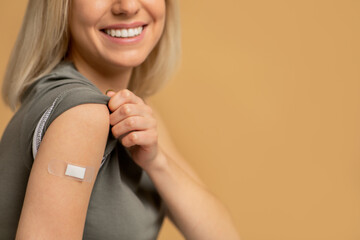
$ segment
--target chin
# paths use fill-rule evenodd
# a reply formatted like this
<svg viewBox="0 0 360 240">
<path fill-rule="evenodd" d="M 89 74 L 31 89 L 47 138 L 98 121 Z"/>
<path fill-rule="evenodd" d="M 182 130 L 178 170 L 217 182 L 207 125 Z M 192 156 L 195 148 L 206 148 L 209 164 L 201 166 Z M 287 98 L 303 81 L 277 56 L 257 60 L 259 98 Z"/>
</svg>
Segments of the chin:
<svg viewBox="0 0 360 240">
<path fill-rule="evenodd" d="M 114 66 L 118 68 L 131 68 L 136 67 L 142 64 L 145 60 L 139 61 L 138 59 L 137 61 L 133 60 L 125 61 L 121 60 L 123 61 L 118 61 L 113 63 L 113 67 Z"/>
<path fill-rule="evenodd" d="M 132 67 L 136 67 L 140 65 L 145 61 L 147 56 L 146 57 L 132 56 L 119 56 L 115 59 L 112 60 L 114 61 L 111 61 L 113 65 L 121 68 L 122 67 L 127 67 L 125 68 Z"/>
</svg>

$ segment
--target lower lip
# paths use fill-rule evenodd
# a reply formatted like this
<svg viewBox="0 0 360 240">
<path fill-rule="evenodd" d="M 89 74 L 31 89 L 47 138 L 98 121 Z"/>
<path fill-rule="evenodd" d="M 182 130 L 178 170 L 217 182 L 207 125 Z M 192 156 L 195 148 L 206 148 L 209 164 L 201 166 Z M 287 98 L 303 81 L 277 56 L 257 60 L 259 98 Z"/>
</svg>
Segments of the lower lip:
<svg viewBox="0 0 360 240">
<path fill-rule="evenodd" d="M 135 44 L 141 41 L 144 37 L 147 27 L 143 27 L 142 33 L 139 35 L 133 37 L 125 38 L 121 38 L 113 37 L 102 31 L 101 32 L 106 38 L 113 42 L 117 44 L 121 44 L 125 45 L 130 44 Z"/>
</svg>

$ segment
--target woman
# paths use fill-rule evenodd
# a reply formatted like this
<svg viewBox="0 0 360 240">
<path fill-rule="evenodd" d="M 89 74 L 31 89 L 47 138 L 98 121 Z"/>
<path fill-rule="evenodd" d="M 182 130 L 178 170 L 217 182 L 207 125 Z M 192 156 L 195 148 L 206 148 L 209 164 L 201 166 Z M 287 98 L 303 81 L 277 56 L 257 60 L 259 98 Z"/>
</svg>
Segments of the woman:
<svg viewBox="0 0 360 240">
<path fill-rule="evenodd" d="M 160 119 L 145 102 L 146 98 L 154 93 L 174 69 L 179 52 L 179 31 L 176 0 L 30 0 L 24 21 L 5 76 L 3 90 L 4 99 L 13 109 L 20 106 L 4 133 L 0 147 L 0 235 L 6 239 L 66 239 L 156 239 L 164 215 L 168 216 L 188 239 L 239 239 L 227 211 L 207 189 L 190 167 L 175 150 Z"/>
</svg>

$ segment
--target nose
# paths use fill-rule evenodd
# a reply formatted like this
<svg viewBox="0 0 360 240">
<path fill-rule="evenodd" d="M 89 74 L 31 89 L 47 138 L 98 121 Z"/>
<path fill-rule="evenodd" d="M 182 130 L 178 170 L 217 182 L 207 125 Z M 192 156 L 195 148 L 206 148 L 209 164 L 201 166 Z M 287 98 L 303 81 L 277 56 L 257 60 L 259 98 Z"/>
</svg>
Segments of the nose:
<svg viewBox="0 0 360 240">
<path fill-rule="evenodd" d="M 112 10 L 113 14 L 117 15 L 130 16 L 135 15 L 139 12 L 140 8 L 140 4 L 138 0 L 119 0 L 115 1 L 112 7 Z"/>
</svg>

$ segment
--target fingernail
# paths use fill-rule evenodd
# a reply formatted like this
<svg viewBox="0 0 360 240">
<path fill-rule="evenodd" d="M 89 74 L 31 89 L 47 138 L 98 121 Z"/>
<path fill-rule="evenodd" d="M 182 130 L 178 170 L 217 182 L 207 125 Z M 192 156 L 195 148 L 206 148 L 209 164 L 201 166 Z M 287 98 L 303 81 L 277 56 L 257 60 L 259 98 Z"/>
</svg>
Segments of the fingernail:
<svg viewBox="0 0 360 240">
<path fill-rule="evenodd" d="M 107 89 L 109 90 L 106 90 L 106 95 L 110 96 L 109 95 L 109 94 L 112 95 L 114 94 L 112 93 L 116 93 L 111 89 Z"/>
</svg>

